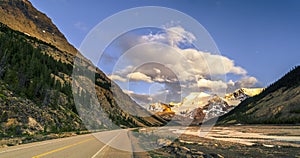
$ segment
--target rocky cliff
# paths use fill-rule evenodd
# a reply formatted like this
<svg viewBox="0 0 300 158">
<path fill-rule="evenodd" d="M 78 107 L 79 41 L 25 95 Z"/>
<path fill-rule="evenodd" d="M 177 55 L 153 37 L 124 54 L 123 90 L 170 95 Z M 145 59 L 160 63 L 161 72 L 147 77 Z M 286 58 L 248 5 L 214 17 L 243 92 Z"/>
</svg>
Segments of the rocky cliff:
<svg viewBox="0 0 300 158">
<path fill-rule="evenodd" d="M 0 22 L 4 23 L 9 27 L 15 30 L 22 32 L 27 35 L 37 38 L 56 47 L 60 50 L 66 53 L 75 54 L 78 52 L 71 44 L 69 44 L 65 37 L 52 22 L 52 20 L 42 13 L 35 8 L 33 6 L 28 0 L 0 0 Z"/>
</svg>

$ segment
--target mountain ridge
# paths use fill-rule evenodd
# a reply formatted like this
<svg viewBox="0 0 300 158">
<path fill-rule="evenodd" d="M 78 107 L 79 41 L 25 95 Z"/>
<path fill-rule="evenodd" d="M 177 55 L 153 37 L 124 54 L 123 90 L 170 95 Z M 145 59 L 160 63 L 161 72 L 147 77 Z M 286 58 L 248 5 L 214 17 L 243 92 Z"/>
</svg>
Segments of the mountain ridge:
<svg viewBox="0 0 300 158">
<path fill-rule="evenodd" d="M 45 42 L 55 46 L 64 52 L 69 53 L 75 55 L 77 52 L 76 48 L 69 43 L 65 37 L 53 23 L 51 19 L 47 17 L 47 15 L 39 11 L 32 5 L 30 1 L 26 0 L 0 0 L 0 14 L 3 16 L 0 16 L 0 22 L 4 23 L 9 27 L 13 29 L 24 33 L 27 35 L 35 37 Z"/>
<path fill-rule="evenodd" d="M 277 81 L 272 84 L 265 89 L 262 93 L 256 96 L 246 99 L 233 110 L 223 116 L 219 117 L 218 124 L 234 124 L 238 123 L 251 124 L 259 124 L 263 123 L 268 124 L 289 124 L 300 123 L 300 108 L 299 104 L 300 100 L 300 66 L 297 66 L 294 68 Z"/>
</svg>

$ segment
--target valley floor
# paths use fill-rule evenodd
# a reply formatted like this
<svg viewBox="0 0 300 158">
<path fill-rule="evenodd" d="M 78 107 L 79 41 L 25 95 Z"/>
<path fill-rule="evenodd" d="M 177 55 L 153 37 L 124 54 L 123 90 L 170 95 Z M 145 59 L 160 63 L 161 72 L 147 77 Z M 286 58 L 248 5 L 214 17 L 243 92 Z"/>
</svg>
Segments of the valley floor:
<svg viewBox="0 0 300 158">
<path fill-rule="evenodd" d="M 182 134 L 177 141 L 170 145 L 150 152 L 152 157 L 176 157 L 186 155 L 193 157 L 198 157 L 194 155 L 206 157 L 278 157 L 300 157 L 300 126 L 281 126 L 259 125 L 253 125 L 251 126 L 228 126 L 208 128 L 209 131 L 205 137 L 199 137 L 199 127 L 191 127 L 186 130 L 179 128 L 168 129 L 176 133 L 182 133 Z"/>
</svg>

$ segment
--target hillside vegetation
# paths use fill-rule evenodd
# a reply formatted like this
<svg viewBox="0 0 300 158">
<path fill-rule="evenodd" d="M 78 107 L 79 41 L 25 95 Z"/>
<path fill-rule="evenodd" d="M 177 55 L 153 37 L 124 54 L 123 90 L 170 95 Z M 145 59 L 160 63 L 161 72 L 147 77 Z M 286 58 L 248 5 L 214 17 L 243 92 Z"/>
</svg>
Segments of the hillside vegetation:
<svg viewBox="0 0 300 158">
<path fill-rule="evenodd" d="M 233 124 L 237 123 L 254 124 L 291 124 L 300 123 L 300 66 L 297 66 L 289 72 L 276 82 L 272 84 L 267 88 L 260 94 L 256 96 L 249 98 L 244 101 L 233 110 L 227 114 L 219 118 L 218 124 Z"/>
<path fill-rule="evenodd" d="M 40 44 L 40 46 L 54 47 L 34 38 L 28 37 L 20 32 L 12 30 L 2 23 L 0 25 L 0 80 L 1 84 L 0 91 L 0 109 L 1 127 L 0 135 L 5 136 L 28 134 L 33 134 L 37 132 L 58 132 L 80 130 L 84 129 L 78 116 L 73 100 L 70 82 L 65 82 L 61 79 L 58 79 L 62 74 L 71 75 L 72 71 L 72 65 L 63 63 L 54 59 L 50 56 L 42 52 L 41 48 L 36 48 L 31 44 Z"/>
</svg>

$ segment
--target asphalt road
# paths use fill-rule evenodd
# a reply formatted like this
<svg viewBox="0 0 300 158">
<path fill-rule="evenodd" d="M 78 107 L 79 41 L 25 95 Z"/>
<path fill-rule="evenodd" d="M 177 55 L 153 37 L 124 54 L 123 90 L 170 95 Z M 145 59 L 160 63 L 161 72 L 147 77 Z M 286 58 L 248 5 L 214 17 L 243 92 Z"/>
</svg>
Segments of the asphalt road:
<svg viewBox="0 0 300 158">
<path fill-rule="evenodd" d="M 98 158 L 103 157 L 107 158 L 112 157 L 129 158 L 133 157 L 131 146 L 131 143 L 126 130 L 114 130 L 116 131 L 102 132 L 96 133 L 71 137 L 45 141 L 3 148 L 0 148 L 0 158 Z M 121 148 L 123 150 L 117 150 Z"/>
</svg>

